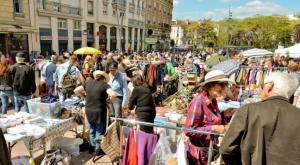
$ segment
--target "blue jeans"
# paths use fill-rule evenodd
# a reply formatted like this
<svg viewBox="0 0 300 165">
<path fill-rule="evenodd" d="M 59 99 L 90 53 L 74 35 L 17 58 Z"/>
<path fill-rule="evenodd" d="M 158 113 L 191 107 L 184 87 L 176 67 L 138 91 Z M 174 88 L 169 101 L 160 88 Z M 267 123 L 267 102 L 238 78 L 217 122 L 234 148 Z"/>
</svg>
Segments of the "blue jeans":
<svg viewBox="0 0 300 165">
<path fill-rule="evenodd" d="M 28 96 L 14 96 L 15 108 L 15 112 L 19 112 L 20 110 L 20 102 L 23 102 L 25 110 L 25 112 L 29 113 L 29 109 L 28 107 L 27 100 L 29 100 L 33 97 L 30 95 Z"/>
<path fill-rule="evenodd" d="M 0 95 L 2 104 L 2 114 L 6 114 L 8 109 L 9 102 L 9 98 L 11 98 L 12 102 L 14 100 L 13 97 L 13 91 L 11 90 L 7 91 L 0 91 Z"/>
<path fill-rule="evenodd" d="M 100 148 L 100 142 L 99 144 L 100 136 L 105 134 L 106 124 L 104 123 L 99 123 L 89 122 L 89 132 L 90 144 L 93 148 L 94 146 L 96 151 L 98 149 Z"/>
<path fill-rule="evenodd" d="M 117 118 L 122 118 L 122 99 L 119 97 L 115 98 L 112 102 L 112 105 L 109 107 L 111 107 L 111 111 L 113 115 Z"/>
</svg>

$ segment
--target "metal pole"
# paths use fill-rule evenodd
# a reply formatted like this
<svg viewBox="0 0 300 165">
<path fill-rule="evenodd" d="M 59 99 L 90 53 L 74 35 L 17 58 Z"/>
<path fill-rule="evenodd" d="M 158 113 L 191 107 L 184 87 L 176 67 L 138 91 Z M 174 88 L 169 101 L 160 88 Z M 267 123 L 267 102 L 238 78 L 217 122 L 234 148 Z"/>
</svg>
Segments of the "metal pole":
<svg viewBox="0 0 300 165">
<path fill-rule="evenodd" d="M 124 121 L 122 122 L 128 123 L 134 125 L 140 125 L 151 126 L 164 128 L 176 130 L 184 132 L 189 132 L 197 134 L 210 135 L 220 136 L 224 136 L 223 134 L 219 134 L 214 132 L 201 131 L 189 128 L 179 127 L 167 125 L 156 124 L 154 123 L 145 122 L 134 120 L 125 119 L 121 118 L 110 117 L 111 120 Z"/>
<path fill-rule="evenodd" d="M 214 135 L 210 135 L 210 141 L 208 155 L 208 160 L 207 164 L 210 165 L 212 160 L 212 156 L 213 152 L 212 154 L 213 149 L 214 137 Z"/>
</svg>

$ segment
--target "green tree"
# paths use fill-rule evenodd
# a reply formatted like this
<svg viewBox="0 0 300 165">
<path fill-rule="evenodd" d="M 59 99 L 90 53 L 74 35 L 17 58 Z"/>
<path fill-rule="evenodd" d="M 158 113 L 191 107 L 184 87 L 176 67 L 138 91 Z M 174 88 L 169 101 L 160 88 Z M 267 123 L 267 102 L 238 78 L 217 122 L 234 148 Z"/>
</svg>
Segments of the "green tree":
<svg viewBox="0 0 300 165">
<path fill-rule="evenodd" d="M 300 24 L 297 24 L 294 28 L 293 35 L 293 39 L 295 43 L 300 43 Z"/>
<path fill-rule="evenodd" d="M 221 26 L 218 41 L 219 45 L 224 45 L 224 43 L 240 46 L 251 46 L 261 48 L 270 49 L 274 49 L 280 44 L 286 46 L 291 45 L 291 37 L 293 29 L 292 23 L 287 17 L 283 16 L 257 16 L 243 19 L 224 20 L 217 23 Z"/>
</svg>

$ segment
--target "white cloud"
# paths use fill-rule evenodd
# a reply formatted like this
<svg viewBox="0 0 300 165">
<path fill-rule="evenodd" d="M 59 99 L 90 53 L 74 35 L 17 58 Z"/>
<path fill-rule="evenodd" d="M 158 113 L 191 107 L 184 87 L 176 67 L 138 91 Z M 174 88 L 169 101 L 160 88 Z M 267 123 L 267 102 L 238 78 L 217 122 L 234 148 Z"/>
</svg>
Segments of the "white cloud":
<svg viewBox="0 0 300 165">
<path fill-rule="evenodd" d="M 285 11 L 283 7 L 278 4 L 272 2 L 259 0 L 254 0 L 249 2 L 248 2 L 245 4 L 240 6 L 234 7 L 231 8 L 232 13 L 234 18 L 242 18 L 251 16 L 256 15 L 266 15 L 279 14 L 283 14 Z M 227 8 L 220 8 L 222 9 L 217 9 L 210 11 L 203 12 L 202 15 L 203 18 L 219 19 L 223 19 L 228 16 L 229 9 Z M 231 1 L 229 0 L 222 0 L 225 1 Z"/>
<path fill-rule="evenodd" d="M 228 3 L 233 2 L 238 0 L 218 0 L 223 3 Z"/>
<path fill-rule="evenodd" d="M 218 1 L 222 3 L 228 3 L 236 1 L 239 1 L 237 0 L 209 0 L 212 1 Z M 206 0 L 196 0 L 199 2 L 204 2 Z"/>
<path fill-rule="evenodd" d="M 174 5 L 178 5 L 180 2 L 180 0 L 175 0 L 173 1 Z"/>
</svg>

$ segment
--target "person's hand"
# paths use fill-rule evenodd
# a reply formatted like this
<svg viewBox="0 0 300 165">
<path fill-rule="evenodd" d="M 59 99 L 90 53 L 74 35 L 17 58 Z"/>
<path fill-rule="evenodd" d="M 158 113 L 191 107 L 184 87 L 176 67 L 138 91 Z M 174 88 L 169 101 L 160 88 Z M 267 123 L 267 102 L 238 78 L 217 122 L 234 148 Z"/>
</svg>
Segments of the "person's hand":
<svg viewBox="0 0 300 165">
<path fill-rule="evenodd" d="M 224 112 L 224 116 L 229 117 L 229 116 L 233 116 L 236 111 L 237 110 L 232 108 L 230 109 L 229 109 Z"/>
<path fill-rule="evenodd" d="M 128 104 L 126 103 L 124 104 L 122 104 L 122 109 L 124 110 L 128 110 Z"/>
<path fill-rule="evenodd" d="M 123 117 L 126 118 L 129 116 L 129 111 L 127 110 L 123 110 Z"/>
<path fill-rule="evenodd" d="M 58 96 L 58 93 L 56 89 L 54 92 L 54 96 Z"/>
<path fill-rule="evenodd" d="M 223 125 L 213 125 L 212 127 L 212 131 L 222 134 L 225 133 L 225 126 Z"/>
</svg>

